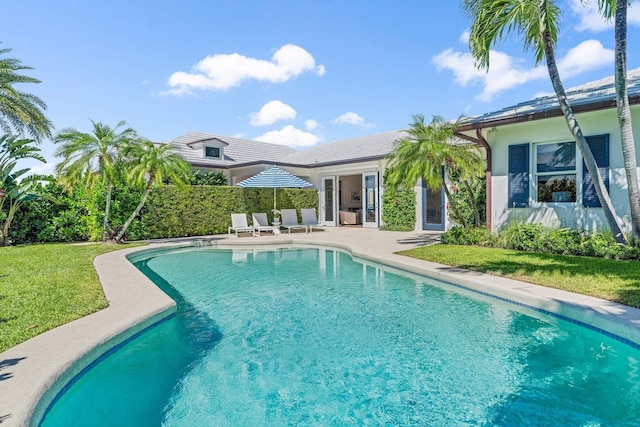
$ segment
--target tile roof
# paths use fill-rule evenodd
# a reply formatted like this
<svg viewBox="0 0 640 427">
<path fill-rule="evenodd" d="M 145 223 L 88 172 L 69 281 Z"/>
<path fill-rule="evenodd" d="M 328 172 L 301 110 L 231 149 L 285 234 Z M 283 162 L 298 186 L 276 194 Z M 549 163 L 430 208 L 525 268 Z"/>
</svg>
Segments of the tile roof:
<svg viewBox="0 0 640 427">
<path fill-rule="evenodd" d="M 515 119 L 525 116 L 531 116 L 532 120 L 543 113 L 559 110 L 559 105 L 555 94 L 543 96 L 495 111 L 468 118 L 462 122 L 461 131 L 466 127 L 471 127 L 475 124 L 499 122 L 508 119 Z M 581 108 L 590 105 L 600 104 L 607 108 L 615 107 L 615 96 L 614 75 L 605 78 L 567 89 L 566 91 L 569 102 L 578 112 Z M 640 68 L 627 71 L 627 90 L 630 98 L 640 98 Z M 614 102 L 613 106 L 609 107 L 607 102 Z"/>
<path fill-rule="evenodd" d="M 197 132 L 189 132 L 170 141 L 170 144 L 174 145 L 182 157 L 187 161 L 193 164 L 223 167 L 236 166 L 242 164 L 256 162 L 277 162 L 287 155 L 296 151 L 285 145 L 261 142 L 212 134 Z M 229 145 L 223 148 L 224 159 L 219 160 L 203 157 L 201 149 L 191 148 L 189 144 L 193 145 L 194 142 L 216 139 Z"/>
<path fill-rule="evenodd" d="M 393 151 L 396 141 L 405 135 L 403 131 L 392 131 L 383 133 L 371 135 L 336 141 L 316 146 L 289 154 L 282 161 L 288 163 L 304 165 L 309 166 L 345 162 L 357 160 L 362 160 L 370 158 L 382 158 L 392 151 Z"/>
<path fill-rule="evenodd" d="M 180 155 L 192 164 L 203 165 L 211 165 L 211 167 L 232 167 L 250 163 L 267 163 L 296 165 L 309 167 L 362 160 L 383 158 L 394 149 L 395 142 L 405 135 L 404 131 L 392 131 L 383 133 L 336 141 L 312 147 L 304 150 L 298 151 L 284 145 L 230 137 L 198 132 L 189 132 L 169 142 L 177 148 Z M 201 149 L 191 147 L 197 147 L 196 142 L 216 139 L 227 144 L 224 148 L 224 159 L 220 160 L 203 157 Z"/>
</svg>

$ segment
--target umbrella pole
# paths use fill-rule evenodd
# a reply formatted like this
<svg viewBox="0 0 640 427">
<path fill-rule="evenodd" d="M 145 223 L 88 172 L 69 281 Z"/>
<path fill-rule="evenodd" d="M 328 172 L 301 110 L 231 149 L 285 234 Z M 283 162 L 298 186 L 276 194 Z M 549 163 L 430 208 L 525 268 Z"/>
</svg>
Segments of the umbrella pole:
<svg viewBox="0 0 640 427">
<path fill-rule="evenodd" d="M 274 212 L 277 208 L 276 207 L 276 193 L 277 189 L 278 188 L 274 187 Z M 274 213 L 275 215 L 275 212 Z"/>
</svg>

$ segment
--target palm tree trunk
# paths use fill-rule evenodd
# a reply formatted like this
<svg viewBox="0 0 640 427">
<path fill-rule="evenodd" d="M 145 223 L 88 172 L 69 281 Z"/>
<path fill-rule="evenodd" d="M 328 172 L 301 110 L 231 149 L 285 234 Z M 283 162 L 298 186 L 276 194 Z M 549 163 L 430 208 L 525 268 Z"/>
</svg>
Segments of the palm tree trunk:
<svg viewBox="0 0 640 427">
<path fill-rule="evenodd" d="M 103 241 L 107 240 L 108 231 L 109 227 L 109 217 L 111 200 L 112 188 L 112 184 L 110 180 L 107 184 L 106 202 L 104 218 L 103 225 Z"/>
<path fill-rule="evenodd" d="M 587 169 L 591 176 L 606 219 L 617 243 L 628 244 L 628 241 L 622 231 L 620 223 L 615 213 L 611 199 L 598 168 L 592 152 L 582 132 L 578 122 L 567 99 L 565 91 L 560 79 L 555 58 L 552 38 L 550 32 L 546 29 L 541 20 L 541 35 L 543 43 L 546 62 L 551 81 L 562 112 L 569 128 L 583 157 Z"/>
<path fill-rule="evenodd" d="M 0 246 L 8 246 L 9 244 L 8 231 L 16 213 L 21 204 L 20 200 L 15 202 L 10 203 L 9 208 L 8 214 L 4 221 L 0 243 Z"/>
<path fill-rule="evenodd" d="M 478 227 L 480 226 L 480 215 L 476 201 L 476 199 L 475 195 L 471 186 L 467 180 L 462 180 L 469 194 L 471 205 L 473 209 L 474 213 L 475 226 Z"/>
<path fill-rule="evenodd" d="M 615 17 L 615 81 L 617 113 L 621 135 L 622 150 L 628 186 L 628 194 L 629 198 L 633 240 L 640 240 L 640 198 L 635 147 L 626 81 L 626 69 L 627 63 L 626 59 L 627 45 L 627 1 L 617 1 Z"/>
<path fill-rule="evenodd" d="M 458 219 L 462 224 L 464 228 L 468 228 L 468 225 L 464 218 L 460 213 L 455 202 L 454 198 L 452 197 L 447 185 L 443 182 L 442 186 L 444 190 L 448 202 L 455 217 L 459 218 Z"/>
<path fill-rule="evenodd" d="M 122 228 L 118 233 L 115 239 L 118 244 L 122 239 L 131 223 L 140 212 L 146 202 L 148 196 L 150 192 L 151 186 L 151 181 L 149 181 L 143 193 L 141 200 L 135 210 L 126 221 Z"/>
</svg>

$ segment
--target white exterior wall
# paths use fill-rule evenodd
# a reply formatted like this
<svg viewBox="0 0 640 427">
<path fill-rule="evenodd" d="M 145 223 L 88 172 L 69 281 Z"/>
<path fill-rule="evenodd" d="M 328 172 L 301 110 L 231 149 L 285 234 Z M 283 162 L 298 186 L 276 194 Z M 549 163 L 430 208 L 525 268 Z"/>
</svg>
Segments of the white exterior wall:
<svg viewBox="0 0 640 427">
<path fill-rule="evenodd" d="M 536 201 L 536 191 L 534 178 L 535 166 L 534 151 L 530 151 L 530 207 L 513 209 L 508 206 L 508 146 L 513 144 L 551 142 L 565 142 L 573 140 L 563 117 L 559 117 L 498 127 L 494 130 L 482 130 L 492 150 L 492 227 L 495 232 L 511 220 L 518 220 L 541 223 L 548 226 L 573 228 L 583 230 L 596 230 L 608 228 L 601 208 L 583 208 L 582 203 L 582 160 L 576 147 L 577 193 L 576 202 L 540 203 Z M 615 109 L 578 114 L 577 118 L 585 136 L 608 134 L 610 154 L 609 189 L 616 213 L 625 228 L 625 232 L 629 232 L 629 205 L 625 172 L 623 162 L 619 128 Z M 640 165 L 640 105 L 632 106 L 632 113 L 637 160 Z"/>
</svg>

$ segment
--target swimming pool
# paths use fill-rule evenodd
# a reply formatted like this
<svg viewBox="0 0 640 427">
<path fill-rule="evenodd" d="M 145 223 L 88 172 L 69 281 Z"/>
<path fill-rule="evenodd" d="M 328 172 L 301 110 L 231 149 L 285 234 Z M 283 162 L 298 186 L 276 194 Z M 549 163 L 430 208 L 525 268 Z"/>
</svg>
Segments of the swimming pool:
<svg viewBox="0 0 640 427">
<path fill-rule="evenodd" d="M 178 302 L 178 314 L 115 349 L 75 381 L 50 407 L 42 426 L 99 425 L 437 425 L 640 425 L 640 351 L 607 337 L 559 319 L 487 298 L 476 296 L 456 288 L 352 258 L 341 251 L 312 248 L 294 248 L 274 250 L 221 250 L 206 248 L 152 253 L 134 258 L 135 264 Z"/>
</svg>

